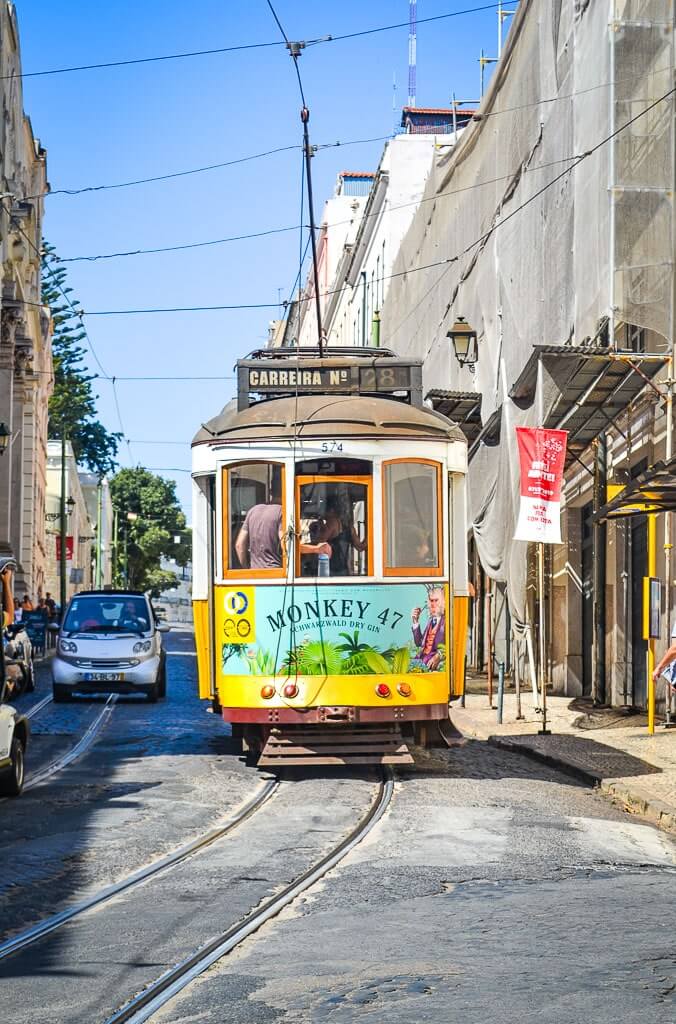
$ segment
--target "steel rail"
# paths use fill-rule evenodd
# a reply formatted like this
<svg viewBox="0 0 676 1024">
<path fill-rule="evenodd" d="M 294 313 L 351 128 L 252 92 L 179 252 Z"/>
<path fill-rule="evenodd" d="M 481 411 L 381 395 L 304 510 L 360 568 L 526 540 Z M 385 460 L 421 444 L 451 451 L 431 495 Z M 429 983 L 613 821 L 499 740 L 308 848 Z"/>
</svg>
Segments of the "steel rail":
<svg viewBox="0 0 676 1024">
<path fill-rule="evenodd" d="M 37 772 L 28 779 L 24 786 L 24 791 L 40 785 L 53 775 L 67 767 L 85 753 L 94 741 L 98 733 L 111 713 L 119 695 L 111 694 L 106 701 L 104 707 L 79 740 L 71 749 L 53 762 Z"/>
<path fill-rule="evenodd" d="M 106 1020 L 104 1024 L 142 1024 L 211 966 L 230 952 L 330 871 L 357 845 L 363 840 L 382 817 L 392 798 L 394 782 L 390 771 L 383 775 L 377 795 L 368 812 L 353 831 L 330 852 L 277 895 L 269 899 L 239 922 L 175 965 L 139 993 Z"/>
<path fill-rule="evenodd" d="M 25 712 L 25 718 L 30 719 L 34 717 L 46 706 L 53 701 L 53 697 L 50 693 Z"/>
<path fill-rule="evenodd" d="M 69 906 L 0 944 L 0 961 L 28 947 L 74 918 L 126 891 L 169 868 L 175 866 L 219 840 L 246 820 L 268 800 L 279 786 L 278 780 L 273 779 L 266 782 L 257 794 L 224 824 L 213 828 L 202 835 L 178 848 L 164 857 L 141 868 L 124 878 Z"/>
</svg>

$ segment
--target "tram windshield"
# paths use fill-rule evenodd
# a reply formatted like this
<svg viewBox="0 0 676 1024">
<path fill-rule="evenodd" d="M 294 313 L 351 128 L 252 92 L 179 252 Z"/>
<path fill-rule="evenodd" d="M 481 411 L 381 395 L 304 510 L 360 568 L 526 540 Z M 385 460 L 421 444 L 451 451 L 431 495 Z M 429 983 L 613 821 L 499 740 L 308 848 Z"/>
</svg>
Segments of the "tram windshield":
<svg viewBox="0 0 676 1024">
<path fill-rule="evenodd" d="M 386 541 L 385 546 L 385 574 L 396 574 L 406 570 L 413 571 L 425 570 L 434 575 L 440 571 L 440 508 L 439 465 L 422 461 L 398 460 L 383 464 L 383 481 L 385 504 Z"/>
<path fill-rule="evenodd" d="M 283 563 L 283 467 L 277 464 L 265 463 L 248 463 L 228 468 L 226 494 L 229 535 L 227 566 L 228 570 L 281 570 Z"/>
<path fill-rule="evenodd" d="M 369 574 L 368 544 L 369 540 L 368 522 L 370 493 L 370 478 L 350 478 L 313 476 L 297 478 L 300 531 L 299 556 L 299 576 L 312 577 L 319 575 L 320 556 L 328 556 L 329 576 L 363 576 Z"/>
</svg>

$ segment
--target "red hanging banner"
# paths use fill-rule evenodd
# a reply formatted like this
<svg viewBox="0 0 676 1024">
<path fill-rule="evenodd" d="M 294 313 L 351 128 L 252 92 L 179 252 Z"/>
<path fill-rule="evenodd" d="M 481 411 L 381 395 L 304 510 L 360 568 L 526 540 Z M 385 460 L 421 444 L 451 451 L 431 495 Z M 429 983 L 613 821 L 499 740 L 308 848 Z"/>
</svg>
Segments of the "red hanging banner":
<svg viewBox="0 0 676 1024">
<path fill-rule="evenodd" d="M 74 549 L 74 540 L 73 536 L 66 536 L 66 561 L 70 563 L 73 559 Z M 61 536 L 57 534 L 55 538 L 56 542 L 56 561 L 61 562 Z"/>
<path fill-rule="evenodd" d="M 516 427 L 520 466 L 521 486 L 520 512 L 514 539 L 544 543 L 561 543 L 560 516 L 560 501 L 568 431 Z"/>
</svg>

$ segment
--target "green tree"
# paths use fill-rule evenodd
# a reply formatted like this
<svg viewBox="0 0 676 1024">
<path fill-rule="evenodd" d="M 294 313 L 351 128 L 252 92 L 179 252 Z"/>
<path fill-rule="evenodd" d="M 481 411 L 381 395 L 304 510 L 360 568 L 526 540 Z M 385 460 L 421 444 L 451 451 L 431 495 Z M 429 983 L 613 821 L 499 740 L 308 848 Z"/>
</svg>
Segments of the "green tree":
<svg viewBox="0 0 676 1024">
<path fill-rule="evenodd" d="M 141 467 L 121 469 L 111 480 L 111 498 L 119 518 L 118 552 L 119 582 L 124 581 L 124 562 L 128 562 L 126 585 L 134 589 L 148 591 L 154 596 L 179 584 L 176 574 L 161 568 L 161 559 L 166 558 L 175 559 L 179 566 L 185 566 L 190 560 L 190 532 L 186 525 L 186 518 L 177 501 L 174 483 Z"/>
<path fill-rule="evenodd" d="M 55 380 L 54 392 L 49 402 L 49 439 L 61 439 L 64 431 L 73 448 L 77 463 L 102 476 L 115 470 L 120 433 L 110 433 L 97 418 L 96 399 L 92 386 L 95 376 L 87 374 L 83 367 L 86 350 L 81 344 L 86 336 L 83 326 L 66 299 L 73 291 L 66 283 L 66 269 L 53 265 L 54 248 L 45 244 L 42 260 L 42 299 L 50 309 L 53 325 L 52 349 Z"/>
</svg>

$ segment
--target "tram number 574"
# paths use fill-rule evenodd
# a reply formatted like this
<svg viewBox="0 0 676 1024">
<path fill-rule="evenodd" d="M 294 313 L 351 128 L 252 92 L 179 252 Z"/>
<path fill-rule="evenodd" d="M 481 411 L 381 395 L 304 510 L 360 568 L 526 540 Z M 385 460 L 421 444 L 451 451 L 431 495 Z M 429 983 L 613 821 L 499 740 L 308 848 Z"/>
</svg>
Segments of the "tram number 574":
<svg viewBox="0 0 676 1024">
<path fill-rule="evenodd" d="M 321 449 L 322 453 L 343 452 L 343 443 L 335 441 L 324 441 L 321 445 Z"/>
</svg>

